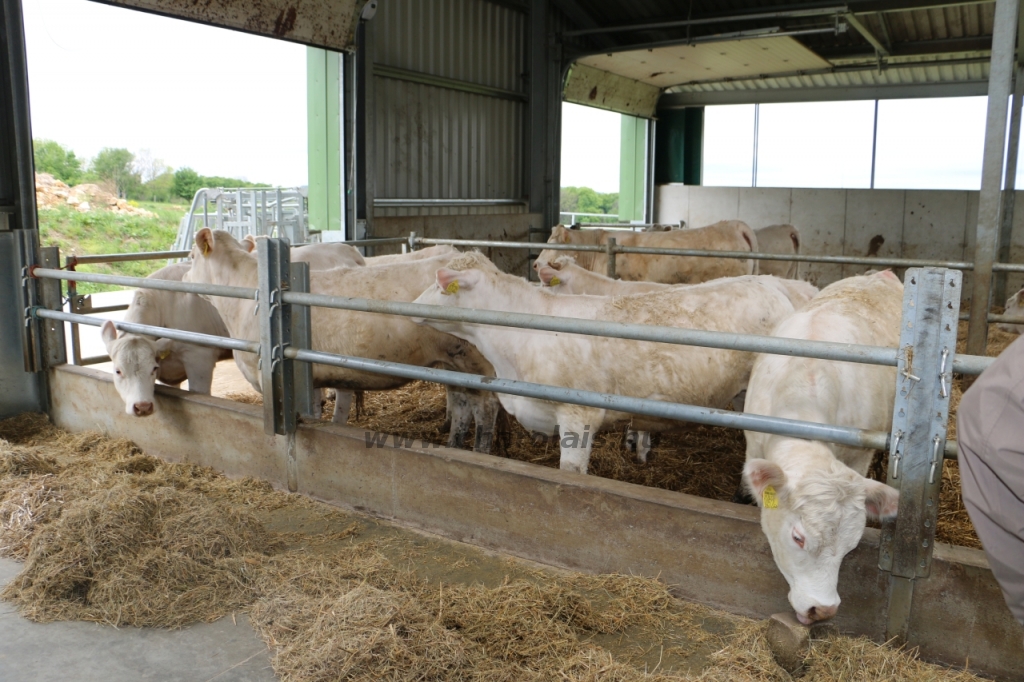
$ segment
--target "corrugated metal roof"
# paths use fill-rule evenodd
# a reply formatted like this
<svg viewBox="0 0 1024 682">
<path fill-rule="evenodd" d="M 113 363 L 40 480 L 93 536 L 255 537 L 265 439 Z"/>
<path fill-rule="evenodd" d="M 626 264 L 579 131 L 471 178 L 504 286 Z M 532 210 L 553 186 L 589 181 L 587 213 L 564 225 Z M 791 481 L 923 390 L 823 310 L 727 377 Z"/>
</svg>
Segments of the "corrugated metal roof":
<svg viewBox="0 0 1024 682">
<path fill-rule="evenodd" d="M 710 21 L 690 26 L 662 26 L 607 32 L 600 37 L 606 43 L 578 57 L 581 63 L 662 87 L 680 96 L 673 101 L 685 103 L 688 92 L 696 103 L 701 93 L 750 93 L 785 90 L 834 89 L 829 98 L 843 98 L 843 88 L 861 88 L 860 96 L 898 96 L 903 87 L 907 96 L 941 96 L 945 94 L 980 94 L 988 76 L 988 59 L 994 19 L 994 1 L 966 0 L 922 8 L 917 0 L 841 0 L 835 3 L 836 13 L 813 16 L 781 16 L 734 20 L 730 16 L 823 7 L 825 3 L 784 0 L 696 0 L 686 3 L 658 0 L 639 2 L 625 0 L 591 0 L 585 4 L 591 19 L 588 29 L 610 28 L 693 19 Z M 735 42 L 713 42 L 722 34 L 757 30 L 799 34 L 794 37 L 774 37 Z M 594 35 L 578 35 L 573 40 L 594 40 Z M 846 31 L 834 31 L 837 22 L 848 25 Z M 845 12 L 853 12 L 855 20 L 850 21 Z M 697 45 L 678 45 L 694 39 Z M 675 48 L 657 45 L 676 42 Z M 901 8 L 905 2 L 919 7 Z M 738 94 L 729 101 L 742 101 Z M 887 91 L 878 95 L 872 88 Z"/>
</svg>

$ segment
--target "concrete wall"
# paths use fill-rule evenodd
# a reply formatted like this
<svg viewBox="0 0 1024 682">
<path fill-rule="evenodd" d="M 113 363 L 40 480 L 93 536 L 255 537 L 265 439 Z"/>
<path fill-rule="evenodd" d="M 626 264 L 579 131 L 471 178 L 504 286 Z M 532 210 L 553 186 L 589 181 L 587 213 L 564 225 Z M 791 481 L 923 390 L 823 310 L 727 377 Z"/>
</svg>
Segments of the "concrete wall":
<svg viewBox="0 0 1024 682">
<path fill-rule="evenodd" d="M 755 508 L 624 483 L 461 450 L 438 447 L 368 447 L 366 431 L 332 424 L 301 425 L 292 437 L 264 435 L 261 408 L 158 386 L 156 415 L 142 419 L 126 416 L 108 373 L 67 365 L 51 370 L 53 422 L 72 431 L 95 430 L 130 438 L 151 455 L 210 466 L 231 475 L 263 477 L 282 489 L 287 486 L 290 459 L 297 492 L 457 540 L 552 565 L 590 572 L 613 572 L 659 577 L 681 597 L 760 618 L 787 609 L 787 585 L 775 566 Z M 1021 628 L 1011 616 L 981 551 L 936 544 L 931 578 L 917 582 L 910 624 L 910 646 L 919 646 L 922 657 L 972 669 L 1009 680 L 1024 680 L 1024 651 L 1020 647 Z M 844 559 L 839 588 L 842 604 L 835 624 L 844 631 L 884 640 L 888 577 L 878 569 L 879 531 L 868 528 L 859 546 Z"/>
<path fill-rule="evenodd" d="M 977 191 L 929 190 L 886 190 L 710 187 L 669 184 L 656 187 L 655 204 L 655 222 L 669 223 L 684 220 L 692 228 L 728 219 L 740 219 L 757 228 L 780 223 L 792 223 L 801 233 L 801 253 L 811 255 L 841 255 L 868 256 L 872 239 L 879 236 L 885 241 L 875 254 L 881 257 L 973 261 L 979 195 Z M 863 271 L 860 266 L 806 263 L 800 267 L 800 277 L 820 286 Z M 1011 256 L 1013 262 L 1024 262 L 1024 192 L 1018 192 L 1014 223 Z M 1009 275 L 1007 289 L 1008 295 L 1024 286 L 1024 275 Z M 971 288 L 965 276 L 964 293 L 969 296 Z"/>
</svg>

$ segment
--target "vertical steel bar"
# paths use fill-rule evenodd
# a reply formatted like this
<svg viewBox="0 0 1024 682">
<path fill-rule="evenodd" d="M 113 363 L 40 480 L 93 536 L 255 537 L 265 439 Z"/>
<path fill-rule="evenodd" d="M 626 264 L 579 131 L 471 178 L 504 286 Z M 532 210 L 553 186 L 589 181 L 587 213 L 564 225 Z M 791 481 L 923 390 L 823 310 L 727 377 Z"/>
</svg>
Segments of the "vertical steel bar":
<svg viewBox="0 0 1024 682">
<path fill-rule="evenodd" d="M 67 353 L 63 322 L 54 320 L 41 320 L 39 324 L 42 334 L 44 361 L 46 368 L 67 363 Z M 46 279 L 39 282 L 40 296 L 40 305 L 48 309 L 60 311 L 63 307 L 62 301 L 61 280 L 55 279 Z M 42 267 L 60 269 L 60 259 L 59 248 L 54 246 L 40 248 L 40 263 Z"/>
<path fill-rule="evenodd" d="M 874 189 L 875 185 L 876 161 L 877 138 L 878 122 L 879 100 L 876 99 L 874 103 L 873 135 L 872 140 L 871 164 L 870 185 L 870 189 Z"/>
<path fill-rule="evenodd" d="M 1017 27 L 1018 0 L 997 0 L 996 4 L 990 68 L 984 154 L 978 214 L 971 306 L 973 314 L 969 323 L 967 345 L 967 354 L 984 355 L 987 342 L 987 314 L 989 310 L 992 284 L 992 267 L 996 254 L 1000 223 L 1002 173 L 1006 137 L 1007 107 L 1013 70 L 1014 52 Z"/>
<path fill-rule="evenodd" d="M 606 245 L 607 268 L 606 273 L 610 279 L 616 279 L 617 275 L 616 270 L 616 251 L 617 239 L 613 237 L 608 237 Z"/>
<path fill-rule="evenodd" d="M 1015 206 L 1015 183 L 1017 171 L 1021 124 L 1022 104 L 1024 100 L 1024 64 L 1018 62 L 1014 78 L 1014 89 L 1011 106 L 1004 188 L 1002 196 L 1001 221 L 997 261 L 1005 263 L 1010 261 L 1010 252 Z M 1002 271 L 994 272 L 993 301 L 1000 306 L 1006 298 L 1006 285 L 1007 273 Z"/>
<path fill-rule="evenodd" d="M 755 103 L 754 116 L 754 125 L 752 169 L 752 183 L 751 187 L 756 187 L 757 173 L 758 149 L 759 125 L 759 104 Z"/>
<path fill-rule="evenodd" d="M 891 573 L 888 636 L 906 640 L 914 579 L 929 576 L 933 548 L 946 435 L 962 276 L 958 271 L 935 268 L 911 268 L 906 274 L 897 374 L 896 397 L 892 424 L 888 484 L 900 490 L 899 512 L 895 520 L 883 524 L 880 545 L 879 568 Z"/>
<path fill-rule="evenodd" d="M 291 331 L 291 307 L 282 301 L 282 292 L 290 288 L 290 270 L 289 247 L 286 241 L 277 237 L 258 240 L 257 253 L 259 266 L 258 309 L 260 333 L 260 354 L 259 367 L 264 407 L 264 430 L 269 435 L 294 433 L 296 426 L 296 411 L 294 405 L 294 385 L 293 362 L 284 358 L 284 348 L 290 343 Z"/>
<path fill-rule="evenodd" d="M 304 362 L 296 362 L 293 369 L 296 412 L 302 417 L 308 419 L 318 419 L 320 415 L 320 402 L 314 399 L 312 364 Z M 307 306 L 293 306 L 291 310 L 291 346 L 301 349 L 312 349 L 311 308 Z M 291 291 L 305 293 L 309 292 L 309 275 L 308 264 L 300 262 L 290 263 L 290 275 Z"/>
</svg>

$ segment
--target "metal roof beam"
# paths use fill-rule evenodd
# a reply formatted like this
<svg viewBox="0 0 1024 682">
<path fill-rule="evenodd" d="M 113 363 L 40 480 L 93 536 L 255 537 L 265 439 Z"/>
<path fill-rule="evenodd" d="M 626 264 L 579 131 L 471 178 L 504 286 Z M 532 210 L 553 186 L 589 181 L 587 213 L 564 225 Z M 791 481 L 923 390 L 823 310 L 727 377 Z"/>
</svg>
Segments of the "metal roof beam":
<svg viewBox="0 0 1024 682">
<path fill-rule="evenodd" d="M 585 32 L 590 30 L 593 34 L 590 39 L 601 49 L 615 47 L 618 42 L 603 33 L 598 27 L 598 23 L 584 7 L 576 0 L 551 0 L 552 4 Z M 574 32 L 566 32 L 564 36 L 571 36 Z"/>
<path fill-rule="evenodd" d="M 987 81 L 983 80 L 936 83 L 919 83 L 892 85 L 835 87 L 809 87 L 710 91 L 663 94 L 658 103 L 658 110 L 710 105 L 867 100 L 979 96 L 987 93 Z"/>
<path fill-rule="evenodd" d="M 992 3 L 994 0 L 847 0 L 850 10 L 860 14 L 874 12 L 896 12 L 927 9 L 934 9 Z"/>
<path fill-rule="evenodd" d="M 874 48 L 876 52 L 886 57 L 890 56 L 890 52 L 873 34 L 853 13 L 847 13 L 843 15 L 848 24 L 852 27 Z"/>
<path fill-rule="evenodd" d="M 595 26 L 577 30 L 567 31 L 562 34 L 567 37 L 620 32 L 658 30 L 710 24 L 743 21 L 771 20 L 781 18 L 787 18 L 825 16 L 843 13 L 848 11 L 846 5 L 832 5 L 826 7 L 795 9 L 755 13 L 701 17 L 695 19 L 677 20 L 670 20 L 646 23 L 604 27 Z M 565 1 L 575 2 L 575 0 L 555 0 L 556 4 Z"/>
<path fill-rule="evenodd" d="M 969 37 L 894 43 L 889 50 L 889 56 L 894 57 L 927 56 L 971 52 L 988 52 L 991 48 L 991 36 L 980 36 L 978 37 Z M 870 58 L 874 56 L 874 52 L 866 50 L 862 47 L 832 49 L 822 48 L 814 49 L 815 53 L 827 60 L 859 59 Z"/>
</svg>

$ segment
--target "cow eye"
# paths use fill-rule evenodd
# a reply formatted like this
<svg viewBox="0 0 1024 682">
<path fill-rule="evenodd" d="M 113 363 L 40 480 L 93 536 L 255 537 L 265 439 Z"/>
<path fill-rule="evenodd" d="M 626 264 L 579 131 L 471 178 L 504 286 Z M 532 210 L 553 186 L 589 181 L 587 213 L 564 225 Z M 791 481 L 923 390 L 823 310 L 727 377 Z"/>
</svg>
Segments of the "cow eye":
<svg viewBox="0 0 1024 682">
<path fill-rule="evenodd" d="M 794 541 L 801 549 L 804 548 L 805 542 L 805 537 L 798 531 L 794 528 L 792 531 L 792 537 Z"/>
<path fill-rule="evenodd" d="M 117 376 L 122 376 L 122 371 L 119 369 L 115 369 L 115 372 Z"/>
</svg>

